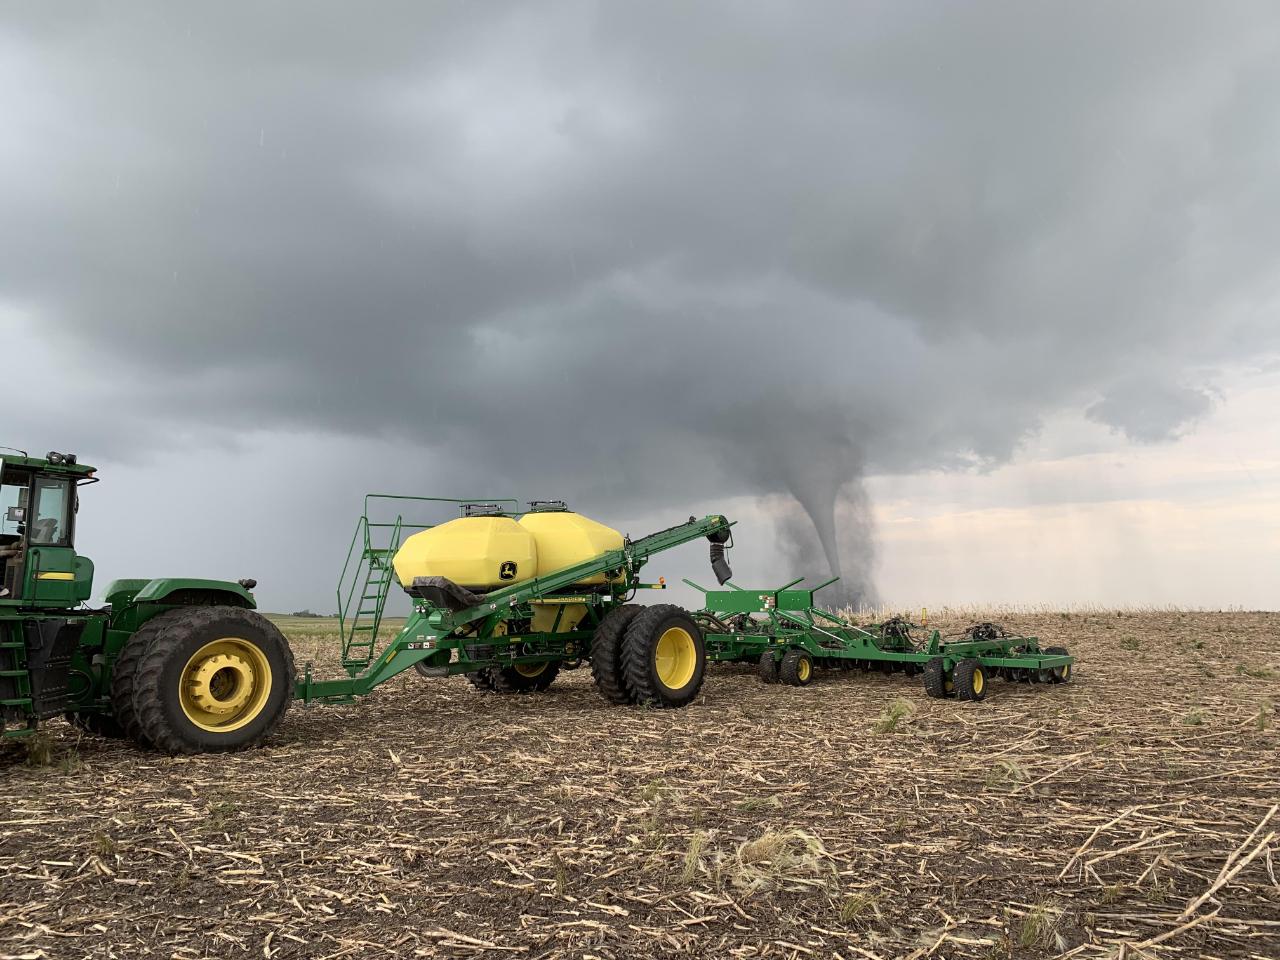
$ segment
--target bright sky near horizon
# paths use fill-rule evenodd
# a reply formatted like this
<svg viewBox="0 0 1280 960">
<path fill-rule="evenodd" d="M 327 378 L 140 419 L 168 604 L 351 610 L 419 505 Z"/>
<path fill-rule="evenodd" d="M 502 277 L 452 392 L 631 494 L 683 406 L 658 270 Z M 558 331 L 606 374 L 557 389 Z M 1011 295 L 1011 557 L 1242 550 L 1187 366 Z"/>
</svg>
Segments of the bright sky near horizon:
<svg viewBox="0 0 1280 960">
<path fill-rule="evenodd" d="M 832 600 L 911 606 L 990 603 L 1278 608 L 1280 549 L 1280 10 L 1272 3 L 1129 2 L 1121 6 L 1008 2 L 557 3 L 381 3 L 374 14 L 339 3 L 0 5 L 0 329 L 7 404 L 0 444 L 73 450 L 102 469 L 103 483 L 85 492 L 79 540 L 100 578 L 171 573 L 258 578 L 266 608 L 326 610 L 364 492 L 558 497 L 637 536 L 694 513 L 722 511 L 739 521 L 733 561 L 740 581 L 767 584 L 839 568 L 845 587 Z M 705 551 L 691 545 L 652 572 L 707 581 Z"/>
</svg>

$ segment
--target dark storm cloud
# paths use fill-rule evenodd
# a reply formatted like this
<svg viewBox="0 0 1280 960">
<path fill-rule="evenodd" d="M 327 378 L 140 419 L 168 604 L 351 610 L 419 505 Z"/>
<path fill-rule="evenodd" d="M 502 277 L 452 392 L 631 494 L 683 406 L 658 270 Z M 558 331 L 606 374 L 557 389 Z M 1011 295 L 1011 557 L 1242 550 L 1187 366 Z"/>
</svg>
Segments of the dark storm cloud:
<svg viewBox="0 0 1280 960">
<path fill-rule="evenodd" d="M 822 551 L 838 566 L 833 516 L 842 510 L 846 538 L 865 534 L 863 473 L 1002 461 L 1049 411 L 1071 406 L 1144 441 L 1169 436 L 1194 417 L 1218 368 L 1276 347 L 1276 321 L 1264 308 L 1280 250 L 1280 112 L 1280 17 L 1271 4 L 730 4 L 128 4 L 7 8 L 0 30 L 0 90 L 8 126 L 0 141 L 0 300 L 37 318 L 40 334 L 98 369 L 99 429 L 143 450 L 165 435 L 156 422 L 388 435 L 437 453 L 439 480 L 461 486 L 480 477 L 634 507 L 745 493 L 793 495 L 819 527 Z M 1155 397 L 1132 383 L 1177 384 Z"/>
</svg>

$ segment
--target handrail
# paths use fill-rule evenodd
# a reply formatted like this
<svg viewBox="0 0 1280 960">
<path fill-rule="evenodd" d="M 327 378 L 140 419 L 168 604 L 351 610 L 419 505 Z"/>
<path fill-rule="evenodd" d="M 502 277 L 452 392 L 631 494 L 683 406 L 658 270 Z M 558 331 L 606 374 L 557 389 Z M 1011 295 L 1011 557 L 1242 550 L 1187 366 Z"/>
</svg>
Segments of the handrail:
<svg viewBox="0 0 1280 960">
<path fill-rule="evenodd" d="M 436 524 L 405 523 L 402 514 L 397 514 L 394 521 L 387 522 L 370 520 L 371 506 L 375 501 L 398 501 L 403 502 L 464 504 L 479 501 L 500 503 L 518 507 L 519 501 L 513 498 L 449 498 L 377 493 L 367 493 L 363 499 L 363 512 L 354 531 L 337 587 L 336 595 L 341 634 L 346 645 L 346 623 L 359 577 L 359 570 L 374 549 L 372 542 L 372 531 L 387 529 L 392 530 L 393 543 L 398 547 L 398 537 L 405 528 L 420 531 L 430 529 Z M 362 545 L 362 553 L 353 572 L 352 563 L 358 543 Z M 349 572 L 353 578 L 344 598 L 344 588 Z"/>
<path fill-rule="evenodd" d="M 482 498 L 478 497 L 458 498 L 428 497 L 405 495 L 370 493 L 364 496 L 364 514 L 366 518 L 370 513 L 370 500 L 387 500 L 448 503 L 461 504 L 480 502 L 489 503 L 507 503 L 517 507 L 510 513 L 518 513 L 519 500 L 512 498 Z"/>
</svg>

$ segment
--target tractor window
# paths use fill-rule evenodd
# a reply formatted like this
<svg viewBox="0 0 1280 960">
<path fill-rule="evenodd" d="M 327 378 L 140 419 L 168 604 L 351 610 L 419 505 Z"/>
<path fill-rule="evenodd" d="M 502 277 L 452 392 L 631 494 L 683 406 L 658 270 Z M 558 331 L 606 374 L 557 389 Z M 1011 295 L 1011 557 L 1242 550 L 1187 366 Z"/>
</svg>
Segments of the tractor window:
<svg viewBox="0 0 1280 960">
<path fill-rule="evenodd" d="M 16 483 L 11 481 L 10 475 L 6 475 L 6 481 L 0 487 L 0 538 L 0 547 L 7 541 L 14 540 L 20 536 L 24 529 L 25 511 L 27 504 L 28 482 Z"/>
<path fill-rule="evenodd" d="M 29 543 L 48 545 L 68 545 L 70 529 L 69 497 L 71 492 L 71 485 L 66 480 L 38 477 L 35 486 L 35 507 L 29 528 Z"/>
</svg>

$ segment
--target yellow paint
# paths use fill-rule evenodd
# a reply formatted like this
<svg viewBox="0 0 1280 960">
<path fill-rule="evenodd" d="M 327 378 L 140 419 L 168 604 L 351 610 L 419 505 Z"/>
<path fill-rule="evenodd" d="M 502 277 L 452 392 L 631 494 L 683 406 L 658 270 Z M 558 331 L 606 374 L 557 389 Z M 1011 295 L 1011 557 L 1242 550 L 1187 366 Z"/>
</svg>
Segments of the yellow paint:
<svg viewBox="0 0 1280 960">
<path fill-rule="evenodd" d="M 809 660 L 805 658 L 801 658 L 798 662 L 797 667 L 797 677 L 803 682 L 809 679 L 811 672 L 811 666 Z"/>
<path fill-rule="evenodd" d="M 688 631 L 680 627 L 671 627 L 661 635 L 655 648 L 655 666 L 659 681 L 669 690 L 679 690 L 688 684 L 694 675 L 697 663 L 697 649 L 693 638 Z"/>
<path fill-rule="evenodd" d="M 441 576 L 470 589 L 487 590 L 525 581 L 536 575 L 538 557 L 536 543 L 532 535 L 510 517 L 462 517 L 418 533 L 405 540 L 392 561 L 400 584 L 408 588 L 416 577 Z"/>
<path fill-rule="evenodd" d="M 537 576 L 541 577 L 594 558 L 606 552 L 623 549 L 622 533 L 574 512 L 549 511 L 525 514 L 518 524 L 530 533 L 536 542 L 537 556 Z M 584 584 L 599 584 L 607 582 L 603 572 L 579 581 Z"/>
<path fill-rule="evenodd" d="M 534 678 L 539 676 L 544 673 L 548 666 L 546 662 L 532 664 L 515 664 L 514 668 L 519 675 L 529 678 Z"/>
<path fill-rule="evenodd" d="M 188 720 L 202 729 L 214 732 L 228 732 L 243 727 L 259 715 L 267 702 L 272 686 L 272 669 L 263 651 L 251 641 L 231 637 L 216 640 L 204 645 L 190 657 L 181 674 L 178 695 L 179 703 Z"/>
<path fill-rule="evenodd" d="M 972 677 L 972 687 L 975 694 L 981 694 L 985 686 L 985 675 L 980 667 L 974 670 Z"/>
<path fill-rule="evenodd" d="M 532 606 L 531 628 L 533 632 L 550 632 L 555 624 L 558 608 L 564 609 L 555 632 L 568 632 L 576 629 L 587 613 L 587 606 L 583 604 L 545 604 L 535 602 Z"/>
<path fill-rule="evenodd" d="M 72 581 L 76 578 L 73 572 L 43 572 L 36 575 L 38 580 L 63 581 Z"/>
</svg>

